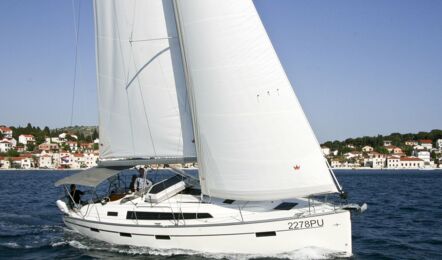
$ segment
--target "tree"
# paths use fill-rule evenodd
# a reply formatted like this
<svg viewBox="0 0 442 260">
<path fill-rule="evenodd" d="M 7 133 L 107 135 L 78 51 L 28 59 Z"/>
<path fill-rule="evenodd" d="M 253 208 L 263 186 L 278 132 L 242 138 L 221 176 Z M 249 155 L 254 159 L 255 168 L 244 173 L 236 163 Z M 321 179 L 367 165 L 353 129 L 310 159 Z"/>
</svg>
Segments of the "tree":
<svg viewBox="0 0 442 260">
<path fill-rule="evenodd" d="M 26 148 L 27 146 L 27 151 L 34 151 L 35 147 L 36 147 L 35 144 L 31 143 L 27 143 Z"/>
<path fill-rule="evenodd" d="M 18 157 L 20 155 L 16 150 L 12 149 L 10 149 L 6 154 L 7 157 Z"/>
<path fill-rule="evenodd" d="M 382 146 L 380 146 L 375 149 L 375 150 L 382 154 L 389 154 L 389 151 L 384 147 Z"/>
<path fill-rule="evenodd" d="M 98 131 L 97 133 L 97 129 L 94 129 L 92 136 L 92 140 L 94 140 L 98 138 L 99 136 Z"/>
</svg>

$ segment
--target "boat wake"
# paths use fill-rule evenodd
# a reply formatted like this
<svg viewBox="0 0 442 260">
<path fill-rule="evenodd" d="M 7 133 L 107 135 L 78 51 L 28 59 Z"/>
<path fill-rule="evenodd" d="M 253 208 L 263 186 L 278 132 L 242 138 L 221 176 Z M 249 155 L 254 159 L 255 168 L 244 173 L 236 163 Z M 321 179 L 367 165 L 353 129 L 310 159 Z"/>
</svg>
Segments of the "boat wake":
<svg viewBox="0 0 442 260">
<path fill-rule="evenodd" d="M 200 252 L 196 251 L 179 249 L 161 249 L 144 247 L 126 246 L 114 245 L 104 242 L 90 239 L 79 234 L 69 230 L 66 234 L 65 240 L 52 243 L 51 246 L 55 248 L 62 247 L 71 247 L 89 252 L 95 257 L 100 256 L 100 252 L 108 258 L 110 253 L 115 257 L 127 255 L 134 257 L 138 256 L 143 257 L 150 256 L 156 259 L 168 259 L 174 256 L 184 256 L 182 257 L 192 256 L 204 259 L 236 259 L 240 260 L 269 258 L 278 259 L 333 259 L 339 257 L 339 253 L 326 249 L 314 247 L 309 247 L 285 253 L 275 255 L 241 254 L 209 253 Z"/>
</svg>

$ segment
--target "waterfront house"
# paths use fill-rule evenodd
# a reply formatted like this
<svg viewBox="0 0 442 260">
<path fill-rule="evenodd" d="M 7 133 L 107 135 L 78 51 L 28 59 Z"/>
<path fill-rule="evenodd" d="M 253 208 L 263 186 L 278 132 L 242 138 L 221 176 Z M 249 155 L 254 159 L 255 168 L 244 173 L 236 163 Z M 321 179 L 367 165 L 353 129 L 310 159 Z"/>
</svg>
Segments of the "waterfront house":
<svg viewBox="0 0 442 260">
<path fill-rule="evenodd" d="M 388 140 L 384 140 L 383 142 L 383 146 L 388 146 L 392 145 L 392 141 Z"/>
<path fill-rule="evenodd" d="M 95 152 L 91 152 L 89 153 L 85 153 L 83 157 L 84 157 L 84 162 L 87 168 L 88 168 L 92 167 L 97 166 L 98 154 L 94 153 Z"/>
<path fill-rule="evenodd" d="M 59 155 L 59 166 L 63 168 L 70 168 L 71 165 L 73 160 L 72 155 L 72 154 L 66 151 L 61 151 Z"/>
<path fill-rule="evenodd" d="M 47 153 L 43 151 L 39 158 L 39 168 L 42 168 L 53 169 L 54 167 L 53 161 L 52 154 Z"/>
<path fill-rule="evenodd" d="M 374 148 L 370 146 L 367 145 L 367 146 L 362 147 L 362 151 L 365 152 L 369 153 L 367 152 L 373 152 L 374 150 Z"/>
<path fill-rule="evenodd" d="M 418 158 L 414 157 L 401 157 L 400 160 L 400 167 L 398 168 L 407 169 L 416 169 L 423 168 L 424 166 L 424 161 Z"/>
<path fill-rule="evenodd" d="M 32 157 L 28 155 L 24 155 L 26 156 L 11 157 L 11 158 L 12 163 L 11 168 L 13 168 L 30 169 L 34 167 L 34 163 Z"/>
<path fill-rule="evenodd" d="M 6 126 L 2 125 L 0 127 L 0 131 L 3 135 L 4 138 L 12 138 L 13 134 L 13 133 L 12 129 Z"/>
<path fill-rule="evenodd" d="M 437 144 L 437 148 L 440 149 L 438 150 L 442 152 L 442 139 L 438 139 L 436 143 Z"/>
<path fill-rule="evenodd" d="M 70 168 L 75 169 L 86 168 L 86 164 L 84 162 L 84 155 L 81 153 L 76 153 L 72 155 L 72 161 L 70 167 Z"/>
<path fill-rule="evenodd" d="M 400 157 L 398 156 L 388 156 L 387 159 L 387 168 L 390 169 L 396 169 L 400 167 Z"/>
<path fill-rule="evenodd" d="M 0 157 L 0 169 L 9 169 L 10 167 L 10 162 L 8 157 Z"/>
<path fill-rule="evenodd" d="M 386 163 L 386 155 L 376 152 L 371 152 L 367 154 L 367 158 L 364 158 L 364 166 L 373 168 L 380 169 L 384 168 Z"/>
<path fill-rule="evenodd" d="M 419 144 L 423 147 L 425 148 L 423 149 L 431 150 L 433 148 L 432 144 L 432 140 L 426 139 L 421 139 L 423 140 L 419 140 Z"/>
<path fill-rule="evenodd" d="M 5 153 L 12 149 L 12 144 L 8 141 L 4 139 L 5 140 L 0 141 L 0 152 Z"/>
</svg>

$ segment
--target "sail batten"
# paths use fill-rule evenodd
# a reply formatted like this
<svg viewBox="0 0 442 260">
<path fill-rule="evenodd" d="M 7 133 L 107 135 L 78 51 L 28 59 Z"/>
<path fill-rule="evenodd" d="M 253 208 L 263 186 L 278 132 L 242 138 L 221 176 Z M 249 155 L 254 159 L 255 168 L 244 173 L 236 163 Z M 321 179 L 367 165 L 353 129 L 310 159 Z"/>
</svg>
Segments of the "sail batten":
<svg viewBox="0 0 442 260">
<path fill-rule="evenodd" d="M 193 142 L 193 132 L 181 57 L 173 9 L 171 0 L 167 1 L 149 1 L 132 0 L 128 1 L 94 1 L 95 13 L 97 61 L 97 79 L 99 102 L 100 142 L 100 159 L 127 158 L 154 158 L 192 157 L 196 156 L 195 148 Z"/>
<path fill-rule="evenodd" d="M 181 46 L 188 78 L 188 88 L 197 143 L 197 149 L 201 187 L 204 194 L 216 197 L 251 201 L 281 199 L 337 192 L 336 188 L 318 143 L 276 54 L 251 0 L 175 0 L 175 7 L 178 19 Z"/>
</svg>

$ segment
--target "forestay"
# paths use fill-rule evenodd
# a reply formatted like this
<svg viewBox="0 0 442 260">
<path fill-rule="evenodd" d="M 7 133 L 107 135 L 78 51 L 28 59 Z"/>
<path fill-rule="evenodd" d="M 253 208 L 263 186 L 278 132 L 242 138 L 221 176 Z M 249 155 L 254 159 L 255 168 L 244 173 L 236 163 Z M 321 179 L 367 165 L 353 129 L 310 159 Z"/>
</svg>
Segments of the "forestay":
<svg viewBox="0 0 442 260">
<path fill-rule="evenodd" d="M 100 159 L 127 158 L 167 158 L 196 157 L 193 141 L 193 131 L 188 103 L 183 70 L 172 2 L 167 0 L 163 1 L 147 1 L 129 0 L 125 1 L 107 0 L 105 1 L 94 1 L 96 30 L 97 76 L 98 84 L 100 139 Z"/>
<path fill-rule="evenodd" d="M 337 192 L 318 143 L 268 37 L 251 0 L 186 0 L 175 2 L 175 8 L 187 72 L 188 87 L 194 112 L 194 125 L 195 129 L 202 190 L 204 194 L 217 197 L 241 200 L 271 200 L 306 196 L 314 194 Z"/>
</svg>

